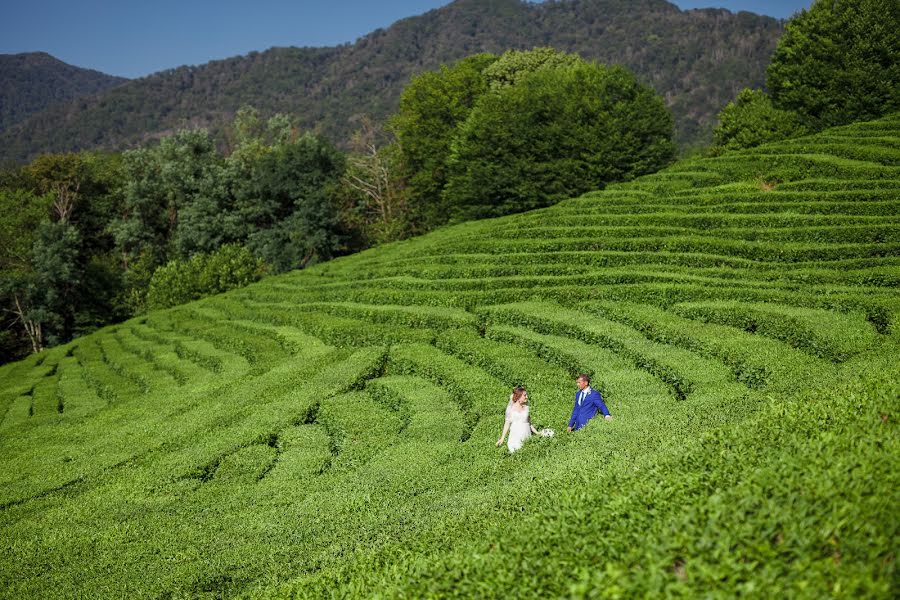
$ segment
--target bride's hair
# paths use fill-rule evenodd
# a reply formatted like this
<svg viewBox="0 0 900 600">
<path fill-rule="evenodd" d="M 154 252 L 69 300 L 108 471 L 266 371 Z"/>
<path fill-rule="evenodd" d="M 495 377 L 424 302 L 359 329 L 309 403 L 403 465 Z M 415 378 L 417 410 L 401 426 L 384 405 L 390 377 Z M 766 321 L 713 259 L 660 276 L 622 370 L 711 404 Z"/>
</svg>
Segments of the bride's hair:
<svg viewBox="0 0 900 600">
<path fill-rule="evenodd" d="M 524 387 L 519 386 L 514 389 L 510 398 L 510 402 L 517 402 L 522 396 L 526 391 Z"/>
</svg>

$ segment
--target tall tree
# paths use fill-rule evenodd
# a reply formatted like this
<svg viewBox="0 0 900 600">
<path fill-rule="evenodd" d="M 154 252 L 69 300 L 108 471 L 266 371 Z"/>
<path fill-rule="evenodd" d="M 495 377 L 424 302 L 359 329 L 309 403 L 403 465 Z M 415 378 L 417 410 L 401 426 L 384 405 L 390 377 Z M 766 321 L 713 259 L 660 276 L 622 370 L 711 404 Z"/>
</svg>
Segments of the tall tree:
<svg viewBox="0 0 900 600">
<path fill-rule="evenodd" d="M 72 224 L 67 215 L 42 223 L 32 250 L 33 275 L 25 292 L 31 301 L 33 319 L 41 323 L 47 345 L 51 346 L 71 340 L 75 336 L 77 315 L 80 305 L 77 301 L 77 288 L 83 281 L 85 273 L 79 254 L 82 238 L 77 228 Z"/>
<path fill-rule="evenodd" d="M 32 259 L 32 250 L 37 239 L 39 229 L 48 221 L 52 198 L 50 194 L 37 195 L 30 191 L 0 189 L 0 213 L 3 217 L 0 221 L 0 300 L 2 304 L 2 332 L 0 336 L 0 363 L 19 357 L 29 350 L 38 353 L 44 345 L 43 325 L 33 296 L 35 275 Z"/>
<path fill-rule="evenodd" d="M 123 160 L 125 183 L 123 190 L 122 216 L 113 227 L 117 245 L 121 252 L 125 266 L 143 254 L 151 255 L 153 264 L 159 265 L 178 255 L 189 255 L 196 250 L 195 246 L 206 242 L 183 238 L 177 238 L 180 213 L 184 208 L 218 193 L 221 180 L 221 158 L 206 130 L 184 130 L 162 140 L 158 146 L 125 152 Z"/>
<path fill-rule="evenodd" d="M 634 76 L 623 68 L 581 62 L 574 66 L 538 69 L 515 84 L 493 90 L 480 98 L 456 137 L 450 162 L 450 176 L 444 192 L 444 201 L 455 220 L 498 216 L 545 206 L 614 181 L 624 180 L 660 169 L 674 158 L 675 148 L 672 139 L 673 122 L 662 101 L 651 89 L 638 83 Z"/>
<path fill-rule="evenodd" d="M 811 7 L 792 18 L 787 24 L 767 72 L 767 83 L 776 108 L 796 111 L 811 128 L 818 129 L 877 117 L 900 109 L 900 3 L 895 0 L 817 0 Z"/>
<path fill-rule="evenodd" d="M 442 204 L 442 191 L 447 179 L 447 165 L 455 132 L 461 123 L 465 121 L 475 103 L 489 88 L 483 71 L 498 58 L 490 54 L 478 54 L 459 61 L 451 66 L 442 66 L 439 71 L 424 73 L 413 78 L 401 94 L 399 110 L 390 125 L 399 140 L 404 172 L 408 183 L 411 218 L 420 229 L 427 230 L 445 222 L 447 212 Z"/>
<path fill-rule="evenodd" d="M 260 157 L 245 185 L 237 186 L 234 204 L 235 218 L 244 232 L 247 246 L 277 272 L 300 268 L 331 258 L 340 252 L 342 243 L 339 231 L 339 208 L 334 196 L 334 190 L 344 173 L 345 163 L 343 155 L 324 139 L 306 133 L 294 142 L 278 146 Z"/>
<path fill-rule="evenodd" d="M 120 285 L 115 265 L 109 259 L 114 248 L 107 228 L 116 211 L 116 190 L 121 176 L 118 157 L 89 153 L 41 156 L 13 177 L 17 191 L 6 190 L 5 198 L 17 198 L 21 205 L 13 208 L 8 218 L 19 230 L 12 233 L 19 238 L 12 244 L 14 261 L 4 260 L 4 289 L 6 309 L 14 314 L 30 339 L 32 350 L 70 340 L 75 336 L 119 317 L 114 300 Z M 35 222 L 37 206 L 43 206 L 41 219 Z M 27 220 L 32 224 L 26 229 L 24 224 Z"/>
<path fill-rule="evenodd" d="M 410 232 L 407 197 L 404 181 L 400 175 L 400 158 L 399 147 L 395 140 L 391 140 L 380 127 L 367 117 L 361 117 L 360 128 L 353 136 L 350 142 L 350 151 L 347 156 L 347 168 L 342 180 L 344 205 L 342 219 L 352 228 L 360 231 L 364 247 L 405 238 Z"/>
</svg>

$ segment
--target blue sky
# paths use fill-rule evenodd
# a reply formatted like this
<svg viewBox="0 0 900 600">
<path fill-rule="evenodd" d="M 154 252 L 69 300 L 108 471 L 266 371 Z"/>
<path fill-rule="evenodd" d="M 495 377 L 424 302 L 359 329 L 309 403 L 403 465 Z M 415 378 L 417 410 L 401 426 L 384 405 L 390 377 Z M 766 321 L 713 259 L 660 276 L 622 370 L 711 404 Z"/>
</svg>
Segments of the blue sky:
<svg viewBox="0 0 900 600">
<path fill-rule="evenodd" d="M 374 29 L 387 26 L 401 18 L 423 13 L 446 4 L 449 0 L 179 0 L 136 1 L 132 0 L 12 0 L 4 3 L 0 32 L 0 54 L 45 51 L 70 64 L 126 77 L 139 77 L 153 72 L 186 64 L 194 65 L 277 46 L 328 46 L 352 41 Z M 813 0 L 675 0 L 682 9 L 715 6 L 724 7 L 733 11 L 746 10 L 785 19 L 796 11 L 810 6 Z"/>
</svg>

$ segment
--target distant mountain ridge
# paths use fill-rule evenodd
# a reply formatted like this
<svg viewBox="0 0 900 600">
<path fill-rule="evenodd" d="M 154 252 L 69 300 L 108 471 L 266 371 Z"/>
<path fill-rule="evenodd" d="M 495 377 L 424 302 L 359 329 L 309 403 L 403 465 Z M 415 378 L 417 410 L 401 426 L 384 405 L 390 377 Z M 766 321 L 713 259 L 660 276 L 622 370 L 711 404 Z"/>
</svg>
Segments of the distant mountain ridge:
<svg viewBox="0 0 900 600">
<path fill-rule="evenodd" d="M 0 134 L 0 159 L 23 161 L 41 153 L 100 148 L 117 150 L 135 146 L 183 127 L 208 126 L 225 144 L 223 128 L 240 106 L 251 103 L 265 114 L 284 112 L 294 115 L 302 129 L 314 129 L 341 143 L 355 127 L 352 117 L 363 113 L 382 120 L 395 110 L 400 93 L 412 75 L 478 52 L 545 46 L 578 53 L 589 59 L 625 65 L 664 96 L 676 119 L 676 138 L 683 147 L 706 139 L 717 112 L 745 86 L 762 87 L 766 68 L 782 30 L 782 23 L 774 18 L 719 9 L 682 11 L 665 0 L 569 0 L 536 4 L 513 0 L 457 0 L 445 6 L 374 31 L 351 44 L 325 48 L 275 48 L 192 67 L 184 66 L 130 81 L 109 91 L 55 106 Z"/>
<path fill-rule="evenodd" d="M 125 83 L 128 79 L 105 74 L 99 71 L 81 68 L 63 62 L 44 52 L 25 53 L 0 55 L 0 132 L 44 110 L 53 104 L 104 91 Z"/>
</svg>

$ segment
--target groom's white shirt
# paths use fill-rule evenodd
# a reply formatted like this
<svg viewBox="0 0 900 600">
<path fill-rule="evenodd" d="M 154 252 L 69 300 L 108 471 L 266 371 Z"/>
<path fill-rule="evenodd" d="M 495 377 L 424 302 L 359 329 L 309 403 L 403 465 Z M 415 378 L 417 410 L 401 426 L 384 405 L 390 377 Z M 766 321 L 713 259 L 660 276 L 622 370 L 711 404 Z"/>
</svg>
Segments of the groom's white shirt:
<svg viewBox="0 0 900 600">
<path fill-rule="evenodd" d="M 581 406 L 583 402 L 584 399 L 589 395 L 592 390 L 590 386 L 588 386 L 579 392 L 578 405 Z"/>
</svg>

